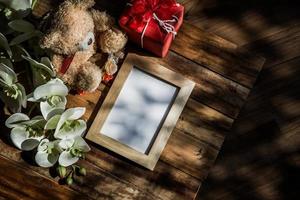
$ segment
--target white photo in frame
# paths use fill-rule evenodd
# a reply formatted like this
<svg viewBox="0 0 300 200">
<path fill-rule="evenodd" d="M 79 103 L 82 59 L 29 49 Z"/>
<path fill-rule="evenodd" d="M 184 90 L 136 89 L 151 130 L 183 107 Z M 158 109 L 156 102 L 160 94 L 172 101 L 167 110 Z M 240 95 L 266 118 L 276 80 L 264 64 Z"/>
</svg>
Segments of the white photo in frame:
<svg viewBox="0 0 300 200">
<path fill-rule="evenodd" d="M 177 87 L 150 75 L 135 67 L 134 67 L 125 81 L 120 93 L 115 102 L 113 107 L 104 123 L 102 128 L 99 133 L 101 133 L 118 141 L 142 153 L 146 154 L 151 147 L 152 140 L 155 139 L 156 133 L 165 117 L 174 98 L 174 95 L 177 94 Z"/>
</svg>

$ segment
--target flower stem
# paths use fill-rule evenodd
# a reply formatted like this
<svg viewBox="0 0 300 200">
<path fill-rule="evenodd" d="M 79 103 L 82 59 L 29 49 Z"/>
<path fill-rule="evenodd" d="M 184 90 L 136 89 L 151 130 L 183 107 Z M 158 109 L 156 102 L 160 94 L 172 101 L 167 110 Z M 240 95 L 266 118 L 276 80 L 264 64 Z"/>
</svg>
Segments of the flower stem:
<svg viewBox="0 0 300 200">
<path fill-rule="evenodd" d="M 28 116 L 30 117 L 33 111 L 37 106 L 37 104 L 35 102 L 28 112 Z"/>
</svg>

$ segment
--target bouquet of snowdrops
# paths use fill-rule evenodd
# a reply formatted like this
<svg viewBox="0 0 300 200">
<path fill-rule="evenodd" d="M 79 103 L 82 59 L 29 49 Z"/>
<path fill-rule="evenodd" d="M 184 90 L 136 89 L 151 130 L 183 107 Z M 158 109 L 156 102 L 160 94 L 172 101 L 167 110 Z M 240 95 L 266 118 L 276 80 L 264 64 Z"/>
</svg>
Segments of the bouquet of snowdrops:
<svg viewBox="0 0 300 200">
<path fill-rule="evenodd" d="M 36 3 L 29 0 L 0 0 L 0 98 L 5 105 L 6 112 L 11 114 L 6 120 L 5 125 L 11 129 L 10 137 L 13 144 L 22 151 L 32 151 L 35 155 L 35 160 L 38 165 L 46 168 L 55 166 L 59 176 L 65 180 L 67 184 L 72 184 L 74 175 L 85 175 L 87 170 L 75 164 L 79 159 L 84 158 L 84 154 L 91 149 L 82 137 L 86 129 L 86 122 L 81 119 L 85 112 L 85 108 L 79 107 L 66 109 L 67 97 L 69 92 L 67 87 L 61 80 L 57 78 L 51 62 L 44 52 L 39 47 L 37 42 L 42 33 L 36 29 L 34 24 L 26 19 L 30 19 L 30 9 Z M 25 89 L 19 78 L 20 74 L 26 74 L 26 86 L 30 85 Z M 41 114 L 33 117 L 30 116 L 36 107 Z M 22 66 L 21 72 L 16 73 L 15 66 Z M 28 110 L 28 114 L 22 113 L 23 109 Z M 29 90 L 29 94 L 25 93 Z"/>
</svg>

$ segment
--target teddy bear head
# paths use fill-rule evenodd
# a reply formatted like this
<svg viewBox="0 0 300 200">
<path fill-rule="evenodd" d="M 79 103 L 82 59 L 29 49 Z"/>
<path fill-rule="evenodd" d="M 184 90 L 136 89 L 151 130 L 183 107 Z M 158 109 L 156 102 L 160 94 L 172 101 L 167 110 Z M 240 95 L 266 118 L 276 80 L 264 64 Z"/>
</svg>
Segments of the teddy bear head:
<svg viewBox="0 0 300 200">
<path fill-rule="evenodd" d="M 86 50 L 93 46 L 95 41 L 94 30 L 95 26 L 92 14 L 91 15 L 90 8 L 95 4 L 94 0 L 65 0 L 59 7 L 57 11 L 54 16 L 54 20 L 52 20 L 51 25 L 50 31 L 43 37 L 40 43 L 41 47 L 48 49 L 57 54 L 68 55 L 75 54 L 76 52 Z"/>
</svg>

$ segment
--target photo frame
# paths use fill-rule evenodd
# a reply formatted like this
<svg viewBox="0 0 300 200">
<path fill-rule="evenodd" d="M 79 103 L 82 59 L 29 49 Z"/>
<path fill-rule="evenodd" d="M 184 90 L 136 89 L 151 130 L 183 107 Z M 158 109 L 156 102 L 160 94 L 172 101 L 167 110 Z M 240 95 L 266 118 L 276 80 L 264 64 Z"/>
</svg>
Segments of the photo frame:
<svg viewBox="0 0 300 200">
<path fill-rule="evenodd" d="M 153 170 L 165 146 L 188 99 L 194 87 L 195 83 L 182 75 L 171 70 L 161 65 L 156 59 L 135 54 L 129 53 L 123 63 L 107 95 L 94 120 L 86 136 L 87 139 L 100 145 L 130 160 L 143 166 L 148 169 Z"/>
</svg>

